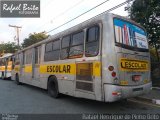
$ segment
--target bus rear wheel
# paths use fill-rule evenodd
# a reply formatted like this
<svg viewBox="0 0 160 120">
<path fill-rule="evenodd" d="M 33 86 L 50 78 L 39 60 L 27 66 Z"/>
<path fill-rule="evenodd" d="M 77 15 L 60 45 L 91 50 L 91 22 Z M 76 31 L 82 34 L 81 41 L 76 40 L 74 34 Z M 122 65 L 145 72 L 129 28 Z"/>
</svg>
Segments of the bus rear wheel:
<svg viewBox="0 0 160 120">
<path fill-rule="evenodd" d="M 52 76 L 51 76 L 48 81 L 48 93 L 50 96 L 54 98 L 58 98 L 59 97 L 58 84 L 56 77 Z"/>
<path fill-rule="evenodd" d="M 16 73 L 15 80 L 16 84 L 19 85 L 20 85 L 19 79 L 19 75 L 17 74 Z"/>
</svg>

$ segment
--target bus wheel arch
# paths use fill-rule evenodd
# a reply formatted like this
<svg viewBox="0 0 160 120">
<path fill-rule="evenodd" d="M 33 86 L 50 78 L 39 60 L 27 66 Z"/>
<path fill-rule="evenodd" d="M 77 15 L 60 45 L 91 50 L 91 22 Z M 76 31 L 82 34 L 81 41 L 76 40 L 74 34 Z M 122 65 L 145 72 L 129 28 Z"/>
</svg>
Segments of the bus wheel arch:
<svg viewBox="0 0 160 120">
<path fill-rule="evenodd" d="M 58 85 L 57 77 L 53 75 L 52 75 L 48 77 L 47 87 L 48 93 L 51 97 L 56 98 L 60 97 L 59 96 L 59 92 Z"/>
</svg>

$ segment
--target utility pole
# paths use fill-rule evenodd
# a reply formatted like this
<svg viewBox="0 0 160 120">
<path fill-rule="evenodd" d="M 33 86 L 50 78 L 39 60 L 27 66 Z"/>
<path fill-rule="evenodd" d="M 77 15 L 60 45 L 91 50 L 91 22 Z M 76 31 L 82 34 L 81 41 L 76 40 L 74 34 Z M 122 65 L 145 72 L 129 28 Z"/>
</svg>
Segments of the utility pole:
<svg viewBox="0 0 160 120">
<path fill-rule="evenodd" d="M 16 28 L 17 36 L 17 38 L 18 48 L 20 48 L 19 41 L 19 29 L 23 27 L 13 25 L 9 25 L 9 27 L 13 27 Z"/>
</svg>

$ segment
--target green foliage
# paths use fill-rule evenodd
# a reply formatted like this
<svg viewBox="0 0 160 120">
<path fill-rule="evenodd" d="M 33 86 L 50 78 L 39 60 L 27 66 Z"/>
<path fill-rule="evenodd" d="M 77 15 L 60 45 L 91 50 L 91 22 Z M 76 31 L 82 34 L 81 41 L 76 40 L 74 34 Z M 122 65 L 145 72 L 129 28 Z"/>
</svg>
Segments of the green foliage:
<svg viewBox="0 0 160 120">
<path fill-rule="evenodd" d="M 154 47 L 150 46 L 150 55 L 152 63 L 153 62 L 155 62 L 159 59 L 157 58 L 156 49 Z"/>
<path fill-rule="evenodd" d="M 39 33 L 37 33 L 29 34 L 29 37 L 24 39 L 24 43 L 23 41 L 22 46 L 24 48 L 36 43 L 41 41 L 49 37 L 47 36 L 49 35 L 47 35 L 43 32 Z"/>
<path fill-rule="evenodd" d="M 132 5 L 130 9 L 129 10 L 129 14 L 131 15 L 129 15 L 131 19 L 141 24 L 146 29 L 148 34 L 149 40 L 150 45 L 155 45 L 153 44 L 157 43 L 155 44 L 160 43 L 160 0 L 135 0 Z"/>
<path fill-rule="evenodd" d="M 8 42 L 10 43 L 0 43 L 0 55 L 3 53 L 13 53 L 18 50 L 18 46 L 13 42 Z"/>
</svg>

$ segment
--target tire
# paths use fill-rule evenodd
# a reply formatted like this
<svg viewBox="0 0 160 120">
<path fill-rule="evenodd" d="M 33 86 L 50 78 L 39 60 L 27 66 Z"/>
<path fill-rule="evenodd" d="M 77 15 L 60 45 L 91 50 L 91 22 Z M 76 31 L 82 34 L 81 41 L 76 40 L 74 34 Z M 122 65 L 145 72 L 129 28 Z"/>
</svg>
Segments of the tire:
<svg viewBox="0 0 160 120">
<path fill-rule="evenodd" d="M 49 78 L 47 88 L 48 89 L 48 93 L 51 97 L 56 98 L 60 97 L 59 96 L 58 83 L 56 77 L 52 76 L 50 77 Z"/>
<path fill-rule="evenodd" d="M 19 79 L 19 75 L 17 74 L 16 73 L 15 80 L 16 84 L 19 85 L 20 85 Z"/>
</svg>

